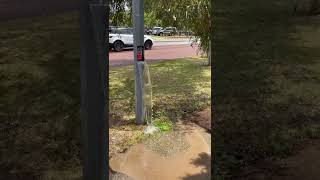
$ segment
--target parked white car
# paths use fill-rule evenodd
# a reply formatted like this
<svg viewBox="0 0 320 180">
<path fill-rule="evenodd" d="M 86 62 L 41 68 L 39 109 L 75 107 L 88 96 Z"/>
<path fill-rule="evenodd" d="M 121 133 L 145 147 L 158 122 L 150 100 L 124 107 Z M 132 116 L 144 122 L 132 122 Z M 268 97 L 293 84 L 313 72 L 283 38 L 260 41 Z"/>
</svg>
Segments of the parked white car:
<svg viewBox="0 0 320 180">
<path fill-rule="evenodd" d="M 154 27 L 152 30 L 152 35 L 156 35 L 160 36 L 160 31 L 164 29 L 161 27 Z"/>
<path fill-rule="evenodd" d="M 133 47 L 133 29 L 131 28 L 119 28 L 115 29 L 111 29 L 109 32 L 109 47 L 113 49 L 118 52 L 122 51 L 124 48 L 128 48 Z M 153 43 L 153 41 L 150 36 L 145 35 L 144 38 L 144 46 L 146 50 L 148 50 L 152 49 Z"/>
</svg>

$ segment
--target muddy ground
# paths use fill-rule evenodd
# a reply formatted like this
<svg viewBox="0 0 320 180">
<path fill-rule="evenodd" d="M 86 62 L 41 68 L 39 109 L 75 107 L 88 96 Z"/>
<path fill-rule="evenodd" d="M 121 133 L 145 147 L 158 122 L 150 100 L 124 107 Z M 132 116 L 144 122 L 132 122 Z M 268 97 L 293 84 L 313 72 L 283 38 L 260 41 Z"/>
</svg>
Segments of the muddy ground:
<svg viewBox="0 0 320 180">
<path fill-rule="evenodd" d="M 211 128 L 211 115 L 209 108 L 205 110 L 194 114 L 186 120 L 180 121 L 176 124 L 172 132 L 161 134 L 157 134 L 138 144 L 134 145 L 125 152 L 116 154 L 109 161 L 111 169 L 109 178 L 115 180 L 128 180 L 130 179 L 147 180 L 151 178 L 155 180 L 165 179 L 172 180 L 178 179 L 191 180 L 207 180 L 211 179 L 211 136 L 208 132 Z M 199 125 L 195 124 L 196 121 Z"/>
</svg>

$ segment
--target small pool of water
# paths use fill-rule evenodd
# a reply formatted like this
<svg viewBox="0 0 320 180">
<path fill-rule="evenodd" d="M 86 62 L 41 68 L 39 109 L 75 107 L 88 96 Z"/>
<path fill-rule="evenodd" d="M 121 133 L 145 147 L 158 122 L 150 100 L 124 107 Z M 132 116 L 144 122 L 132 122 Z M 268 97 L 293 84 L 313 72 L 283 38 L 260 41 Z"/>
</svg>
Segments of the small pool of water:
<svg viewBox="0 0 320 180">
<path fill-rule="evenodd" d="M 174 133 L 155 139 L 153 143 L 143 143 L 135 145 L 129 149 L 126 153 L 115 155 L 109 162 L 112 169 L 125 174 L 134 179 L 139 180 L 193 180 L 210 180 L 211 162 L 211 158 L 210 143 L 205 139 L 204 134 L 205 130 L 195 125 L 193 128 L 191 125 L 184 125 L 184 131 L 179 131 L 182 133 Z M 161 148 L 167 152 L 172 152 L 164 156 L 161 152 Z M 158 146 L 160 150 L 154 149 Z M 175 151 L 170 151 L 174 147 Z M 180 146 L 185 148 L 177 148 Z M 166 146 L 162 144 L 168 144 Z"/>
</svg>

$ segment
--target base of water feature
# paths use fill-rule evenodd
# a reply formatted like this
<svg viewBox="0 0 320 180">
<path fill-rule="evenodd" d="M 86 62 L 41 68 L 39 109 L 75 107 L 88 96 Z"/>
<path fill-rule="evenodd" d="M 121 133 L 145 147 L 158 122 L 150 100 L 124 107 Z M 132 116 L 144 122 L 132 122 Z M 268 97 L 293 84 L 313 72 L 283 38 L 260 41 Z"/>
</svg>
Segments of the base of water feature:
<svg viewBox="0 0 320 180">
<path fill-rule="evenodd" d="M 147 143 L 143 143 L 132 146 L 128 151 L 122 154 L 118 154 L 111 158 L 109 162 L 111 168 L 117 171 L 125 174 L 137 180 L 210 180 L 211 160 L 211 155 L 210 144 L 205 139 L 203 135 L 206 131 L 202 128 L 192 123 L 186 124 L 182 123 L 179 129 L 174 131 L 174 133 L 164 134 L 164 138 L 155 138 L 155 146 L 153 146 Z M 167 156 L 163 156 L 160 152 L 164 150 L 168 153 Z M 162 150 L 155 150 L 156 147 Z M 174 148 L 170 145 L 174 143 Z M 184 148 L 176 148 L 180 146 Z M 174 150 L 167 150 L 167 149 L 176 149 Z"/>
<path fill-rule="evenodd" d="M 159 128 L 156 127 L 152 125 L 148 125 L 146 129 L 144 131 L 145 134 L 154 134 L 154 133 L 159 131 Z"/>
</svg>

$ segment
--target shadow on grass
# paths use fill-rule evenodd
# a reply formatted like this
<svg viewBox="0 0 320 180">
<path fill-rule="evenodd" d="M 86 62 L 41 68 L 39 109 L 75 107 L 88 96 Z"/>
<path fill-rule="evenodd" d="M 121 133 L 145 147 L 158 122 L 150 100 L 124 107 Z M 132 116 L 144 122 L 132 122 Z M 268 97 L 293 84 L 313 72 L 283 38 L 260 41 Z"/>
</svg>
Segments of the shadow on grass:
<svg viewBox="0 0 320 180">
<path fill-rule="evenodd" d="M 153 119 L 164 119 L 174 121 L 182 118 L 191 113 L 202 109 L 210 105 L 210 84 L 210 67 L 204 66 L 201 64 L 204 60 L 189 59 L 184 61 L 183 59 L 174 61 L 149 64 L 152 87 L 153 113 Z M 110 114 L 109 116 L 113 125 L 118 124 L 122 125 L 134 121 L 134 108 L 135 104 L 134 97 L 134 76 L 133 69 L 130 65 L 129 67 L 113 68 L 110 73 L 110 86 L 109 90 L 110 96 Z"/>
<path fill-rule="evenodd" d="M 300 32 L 314 31 L 313 24 L 302 22 L 291 16 L 291 1 L 255 1 L 242 0 L 236 1 L 229 0 L 216 2 L 214 14 L 216 21 L 214 48 L 214 91 L 214 120 L 215 172 L 216 178 L 235 178 L 243 167 L 253 164 L 258 160 L 278 156 L 282 157 L 290 154 L 296 144 L 309 137 L 310 130 L 314 133 L 319 132 L 319 124 L 315 121 L 320 115 L 319 93 L 316 89 L 320 88 L 318 84 L 320 77 L 319 71 L 314 67 L 320 67 L 319 60 L 320 55 L 316 45 L 307 47 Z M 299 26 L 304 27 L 304 30 L 298 30 Z M 319 42 L 319 38 L 312 41 Z M 302 127 L 306 131 L 299 131 Z M 316 124 L 316 128 L 312 128 Z"/>
<path fill-rule="evenodd" d="M 0 167 L 5 169 L 0 177 L 13 176 L 8 179 L 36 179 L 48 170 L 62 170 L 75 167 L 80 167 L 79 154 L 80 148 L 80 131 L 79 106 L 80 102 L 79 90 L 80 86 L 79 71 L 79 40 L 77 26 L 77 16 L 71 13 L 54 16 L 10 21 L 1 24 L 0 36 L 3 37 L 0 46 L 0 60 L 1 64 L 0 71 L 1 77 L 0 90 L 1 94 L 0 101 L 1 134 L 1 152 Z"/>
<path fill-rule="evenodd" d="M 205 153 L 200 153 L 198 158 L 194 159 L 191 163 L 196 167 L 200 167 L 202 168 L 201 170 L 202 172 L 198 174 L 192 175 L 188 175 L 184 177 L 183 177 L 180 179 L 187 180 L 208 180 L 212 179 L 211 176 L 211 156 L 209 154 Z"/>
<path fill-rule="evenodd" d="M 211 67 L 203 66 L 204 59 L 181 59 L 174 61 L 164 61 L 162 62 L 149 64 L 152 87 L 153 117 L 151 118 L 155 121 L 170 122 L 177 122 L 177 120 L 182 119 L 196 111 L 199 111 L 210 106 L 210 96 L 211 86 L 210 71 Z M 136 125 L 134 112 L 135 108 L 134 81 L 134 75 L 133 66 L 128 66 L 126 67 L 114 68 L 110 69 L 109 80 L 109 135 L 111 140 L 109 143 L 109 155 L 114 153 L 121 152 L 130 146 L 129 144 L 140 142 L 143 138 L 143 134 L 142 132 L 144 127 Z M 126 134 L 126 139 L 122 138 L 124 133 Z"/>
</svg>

